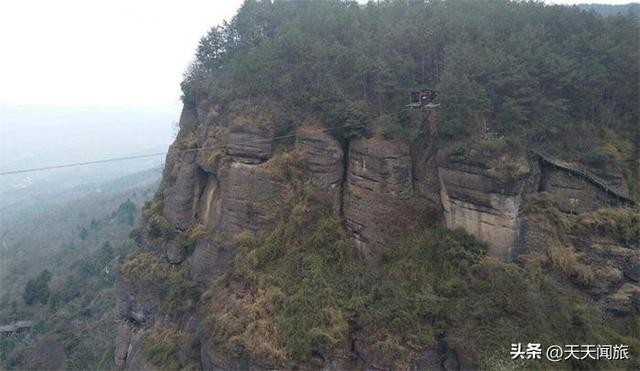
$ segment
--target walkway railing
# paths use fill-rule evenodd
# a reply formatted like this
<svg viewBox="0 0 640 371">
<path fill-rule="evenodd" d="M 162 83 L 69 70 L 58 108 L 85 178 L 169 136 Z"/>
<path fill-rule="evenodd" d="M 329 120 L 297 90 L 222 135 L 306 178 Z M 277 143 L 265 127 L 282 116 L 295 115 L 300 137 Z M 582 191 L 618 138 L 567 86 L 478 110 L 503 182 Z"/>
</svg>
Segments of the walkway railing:
<svg viewBox="0 0 640 371">
<path fill-rule="evenodd" d="M 617 189 L 611 186 L 608 182 L 594 174 L 591 173 L 584 169 L 581 169 L 569 163 L 560 160 L 554 159 L 547 155 L 537 150 L 530 149 L 530 152 L 537 156 L 543 162 L 576 175 L 588 181 L 602 189 L 608 194 L 610 194 L 626 203 L 633 205 L 637 202 L 629 196 L 623 193 Z"/>
</svg>

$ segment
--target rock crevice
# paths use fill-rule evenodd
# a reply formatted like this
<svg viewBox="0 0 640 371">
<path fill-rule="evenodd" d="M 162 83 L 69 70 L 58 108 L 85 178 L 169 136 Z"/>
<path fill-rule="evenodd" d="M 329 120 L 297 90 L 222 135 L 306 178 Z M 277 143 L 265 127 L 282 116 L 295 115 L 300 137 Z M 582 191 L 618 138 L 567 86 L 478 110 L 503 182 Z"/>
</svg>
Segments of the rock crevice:
<svg viewBox="0 0 640 371">
<path fill-rule="evenodd" d="M 444 222 L 448 228 L 462 228 L 490 245 L 489 254 L 503 260 L 511 259 L 516 245 L 530 245 L 538 249 L 544 248 L 544 231 L 538 230 L 522 211 L 522 203 L 530 193 L 547 192 L 557 200 L 561 210 L 572 213 L 587 211 L 610 204 L 609 194 L 595 191 L 557 167 L 542 168 L 537 162 L 525 164 L 520 159 L 514 160 L 520 167 L 513 173 L 500 172 L 486 161 L 449 156 L 435 145 L 435 127 L 432 121 L 430 139 L 409 141 L 374 135 L 341 142 L 324 129 L 323 123 L 302 123 L 297 129 L 294 144 L 284 154 L 274 147 L 275 124 L 257 105 L 245 112 L 240 110 L 222 115 L 202 102 L 197 108 L 184 106 L 180 122 L 181 131 L 168 154 L 159 196 L 163 201 L 162 215 L 170 226 L 178 231 L 178 236 L 164 241 L 164 249 L 152 246 L 148 248 L 171 264 L 172 269 L 186 261 L 190 264 L 190 276 L 193 281 L 206 285 L 224 275 L 234 259 L 238 235 L 246 231 L 258 233 L 272 230 L 285 213 L 281 204 L 297 190 L 278 175 L 277 164 L 284 159 L 299 161 L 303 168 L 300 182 L 306 193 L 344 218 L 347 232 L 365 260 L 372 260 L 383 251 L 394 248 L 416 225 Z M 121 277 L 116 288 L 119 313 L 129 322 L 118 337 L 117 363 L 128 368 L 148 367 L 140 349 L 140 339 L 149 323 L 157 319 L 161 299 L 127 277 Z M 203 344 L 199 359 L 205 367 L 223 367 L 219 361 L 209 356 Z M 185 247 L 194 226 L 202 230 L 203 236 L 192 242 L 190 257 Z M 428 351 L 424 361 L 436 365 L 437 357 Z M 178 151 L 184 148 L 208 148 L 201 151 Z M 628 266 L 638 267 L 635 258 Z"/>
</svg>

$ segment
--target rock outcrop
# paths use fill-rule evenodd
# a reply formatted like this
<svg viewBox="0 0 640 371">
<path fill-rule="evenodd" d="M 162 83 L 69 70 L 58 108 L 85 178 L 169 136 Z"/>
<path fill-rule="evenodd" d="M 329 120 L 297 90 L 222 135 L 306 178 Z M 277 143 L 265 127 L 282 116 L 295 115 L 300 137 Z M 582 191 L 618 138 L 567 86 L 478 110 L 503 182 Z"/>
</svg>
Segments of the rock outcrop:
<svg viewBox="0 0 640 371">
<path fill-rule="evenodd" d="M 126 321 L 123 321 L 118 327 L 118 331 L 116 335 L 115 354 L 115 366 L 119 369 L 124 369 L 126 362 L 132 333 L 132 329 Z"/>
<path fill-rule="evenodd" d="M 640 313 L 640 251 L 638 247 L 640 243 L 640 234 L 626 238 L 621 238 L 610 232 L 605 232 L 600 228 L 594 228 L 588 224 L 576 228 L 575 233 L 569 236 L 569 242 L 575 247 L 579 261 L 585 264 L 593 274 L 586 282 L 581 285 L 581 289 L 589 294 L 595 302 L 604 307 L 616 317 L 622 317 L 634 313 Z M 586 221 L 578 217 L 576 222 L 579 226 Z M 595 217 L 605 218 L 607 216 L 595 213 Z"/>
<path fill-rule="evenodd" d="M 404 142 L 384 140 L 375 137 L 356 140 L 349 146 L 349 157 L 343 207 L 347 227 L 356 243 L 364 255 L 369 257 L 385 249 L 390 249 L 406 232 L 408 227 L 415 223 L 417 216 L 414 210 L 412 182 L 412 165 L 408 146 Z"/>
<path fill-rule="evenodd" d="M 228 142 L 226 147 L 228 155 L 232 157 L 235 161 L 252 164 L 263 162 L 270 158 L 272 150 L 272 139 L 274 135 L 274 126 L 270 123 L 257 122 L 245 116 L 240 116 L 233 119 L 229 126 Z"/>
<path fill-rule="evenodd" d="M 221 212 L 220 221 L 216 229 L 229 237 L 244 231 L 253 231 L 266 230 L 273 225 L 275 216 L 271 207 L 271 201 L 279 194 L 278 185 L 263 166 L 255 165 L 250 165 L 238 162 L 233 162 L 227 167 L 222 168 L 218 176 L 220 183 L 220 196 Z M 213 198 L 212 202 L 219 202 Z"/>
<path fill-rule="evenodd" d="M 130 371 L 141 370 L 158 370 L 158 368 L 153 366 L 147 359 L 143 351 L 142 344 L 143 338 L 145 334 L 146 330 L 139 330 L 130 337 L 130 342 L 128 347 L 127 352 L 126 360 L 124 370 Z"/>
<path fill-rule="evenodd" d="M 221 277 L 226 271 L 233 257 L 235 250 L 234 246 L 224 241 L 221 237 L 209 236 L 197 242 L 192 258 L 191 277 L 196 281 L 205 284 L 209 283 L 213 279 Z"/>
<path fill-rule="evenodd" d="M 501 259 L 508 259 L 517 238 L 518 230 L 518 219 L 526 178 L 529 174 L 525 171 L 523 175 L 506 178 L 491 174 L 490 170 L 479 166 L 449 161 L 442 163 L 438 169 L 441 184 L 440 193 L 446 221 L 448 228 L 462 228 L 480 239 L 489 243 L 491 247 L 490 254 Z"/>
<path fill-rule="evenodd" d="M 164 205 L 163 216 L 171 223 L 179 228 L 186 228 L 190 223 L 194 221 L 195 212 L 194 207 L 194 193 L 199 184 L 198 169 L 195 163 L 195 152 L 190 153 L 181 153 L 175 155 L 175 159 L 168 159 L 163 176 L 166 180 L 163 187 Z M 170 148 L 170 157 L 172 151 Z M 172 148 L 176 148 L 175 144 Z"/>
<path fill-rule="evenodd" d="M 363 136 L 350 140 L 339 140 L 318 120 L 297 125 L 294 142 L 277 149 L 274 141 L 275 127 L 267 104 L 235 105 L 223 109 L 207 101 L 201 101 L 194 107 L 185 106 L 180 119 L 180 132 L 168 154 L 162 182 L 157 199 L 162 201 L 161 215 L 153 215 L 157 220 L 166 222 L 175 235 L 144 240 L 143 246 L 160 258 L 169 270 L 189 264 L 189 275 L 194 282 L 205 286 L 226 274 L 235 257 L 238 236 L 245 232 L 258 233 L 271 231 L 288 211 L 286 201 L 302 192 L 326 205 L 327 209 L 344 218 L 346 229 L 366 261 L 373 261 L 382 251 L 394 248 L 417 225 L 442 221 L 450 228 L 462 228 L 490 245 L 489 255 L 508 261 L 519 253 L 545 250 L 547 232 L 528 218 L 522 207 L 523 201 L 531 194 L 544 191 L 554 197 L 563 211 L 576 213 L 608 205 L 609 197 L 590 185 L 585 186 L 563 169 L 544 167 L 541 163 L 520 158 L 507 160 L 513 168 L 506 172 L 499 164 L 456 157 L 445 149 L 438 150 L 434 141 L 419 143 L 375 135 Z M 118 338 L 116 364 L 127 369 L 152 369 L 139 345 L 147 328 L 162 315 L 170 319 L 160 306 L 161 294 L 147 288 L 133 277 L 123 274 L 116 285 L 118 310 L 124 320 Z M 638 254 L 612 257 L 618 250 L 611 248 L 602 259 L 614 259 L 617 266 L 609 272 L 612 279 L 603 293 L 611 300 L 622 300 L 624 307 L 637 290 Z M 415 367 L 464 364 L 463 356 L 437 354 L 434 349 L 427 349 L 412 363 Z M 206 369 L 242 368 L 250 364 L 249 359 L 230 365 L 212 356 L 210 344 L 199 343 L 198 362 Z M 293 186 L 276 169 L 285 158 L 300 164 L 301 174 Z M 377 358 L 357 342 L 353 349 L 344 351 L 358 353 L 362 365 L 375 365 Z M 623 276 L 631 277 L 636 283 L 619 280 Z"/>
<path fill-rule="evenodd" d="M 315 197 L 329 204 L 334 211 L 338 213 L 341 212 L 342 204 L 344 181 L 344 171 L 345 167 L 343 149 L 338 141 L 323 129 L 322 125 L 305 125 L 297 131 L 296 144 L 296 151 L 306 166 L 306 170 L 308 173 L 308 183 L 310 190 Z"/>
<path fill-rule="evenodd" d="M 461 159 L 456 156 L 441 154 L 439 159 L 438 172 L 440 183 L 440 194 L 447 226 L 451 228 L 462 228 L 482 240 L 490 244 L 489 254 L 504 260 L 509 260 L 514 256 L 513 249 L 524 244 L 540 249 L 545 243 L 545 232 L 537 225 L 530 223 L 521 206 L 526 196 L 543 192 L 549 196 L 561 211 L 572 214 L 578 214 L 603 208 L 634 205 L 636 203 L 621 191 L 585 170 L 578 170 L 573 165 L 541 156 L 536 151 L 528 158 L 511 159 L 501 165 L 490 164 L 489 160 Z M 511 167 L 510 172 L 505 172 L 501 168 Z"/>
</svg>

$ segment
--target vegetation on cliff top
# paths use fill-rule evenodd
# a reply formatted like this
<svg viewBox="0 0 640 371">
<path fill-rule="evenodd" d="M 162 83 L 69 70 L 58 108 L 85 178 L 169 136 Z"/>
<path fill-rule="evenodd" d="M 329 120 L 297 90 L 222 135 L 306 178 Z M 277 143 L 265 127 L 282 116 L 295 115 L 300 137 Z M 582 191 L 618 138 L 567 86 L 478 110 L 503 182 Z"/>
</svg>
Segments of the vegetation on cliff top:
<svg viewBox="0 0 640 371">
<path fill-rule="evenodd" d="M 266 2 L 246 1 L 231 21 L 213 29 L 201 40 L 194 63 L 186 75 L 183 87 L 185 104 L 193 104 L 205 97 L 219 103 L 222 108 L 234 101 L 268 98 L 293 120 L 313 113 L 323 115 L 328 126 L 337 118 L 340 124 L 350 121 L 375 125 L 375 117 L 384 115 L 402 128 L 408 90 L 422 85 L 442 89 L 439 131 L 441 138 L 460 140 L 479 135 L 485 129 L 497 131 L 515 144 L 545 145 L 547 149 L 594 166 L 605 166 L 609 161 L 630 160 L 630 141 L 640 142 L 637 126 L 639 119 L 637 93 L 640 89 L 640 54 L 636 51 L 640 41 L 640 21 L 631 14 L 606 17 L 578 9 L 533 2 L 483 1 L 434 1 L 397 1 L 371 2 L 363 6 L 351 1 L 316 1 Z M 513 145 L 513 150 L 526 147 Z M 637 172 L 637 163 L 630 168 Z"/>
</svg>

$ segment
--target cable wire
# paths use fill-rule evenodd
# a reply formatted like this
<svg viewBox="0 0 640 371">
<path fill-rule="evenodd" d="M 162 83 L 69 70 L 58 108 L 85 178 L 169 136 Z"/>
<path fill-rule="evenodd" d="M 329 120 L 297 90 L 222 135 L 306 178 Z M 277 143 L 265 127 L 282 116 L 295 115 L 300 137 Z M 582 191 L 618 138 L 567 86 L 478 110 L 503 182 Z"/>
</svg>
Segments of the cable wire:
<svg viewBox="0 0 640 371">
<path fill-rule="evenodd" d="M 54 169 L 66 168 L 97 164 L 130 160 L 144 158 L 160 156 L 170 153 L 184 153 L 209 149 L 217 149 L 221 146 L 209 146 L 207 147 L 200 147 L 182 150 L 170 150 L 166 152 L 161 152 L 139 155 L 111 158 L 99 160 L 64 164 L 40 167 L 6 171 L 0 172 L 0 176 L 34 172 L 49 170 Z M 233 146 L 264 142 L 293 137 L 295 137 L 299 134 L 295 133 L 280 136 L 238 143 L 231 143 Z M 365 124 L 353 124 L 349 125 L 343 125 L 324 129 L 307 131 L 309 133 L 323 132 L 332 130 L 353 127 L 362 126 Z M 223 146 L 225 149 L 228 144 Z"/>
</svg>

